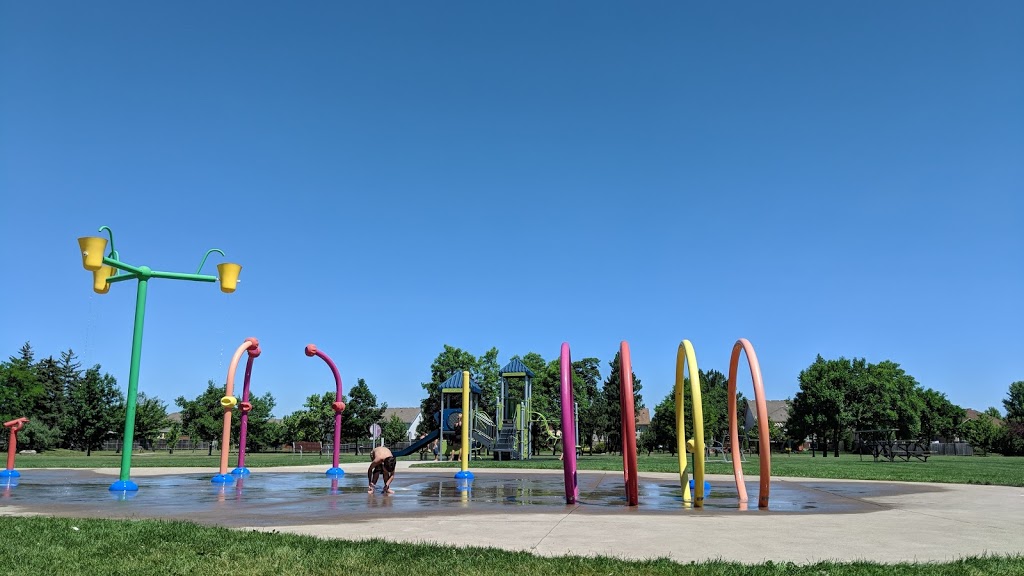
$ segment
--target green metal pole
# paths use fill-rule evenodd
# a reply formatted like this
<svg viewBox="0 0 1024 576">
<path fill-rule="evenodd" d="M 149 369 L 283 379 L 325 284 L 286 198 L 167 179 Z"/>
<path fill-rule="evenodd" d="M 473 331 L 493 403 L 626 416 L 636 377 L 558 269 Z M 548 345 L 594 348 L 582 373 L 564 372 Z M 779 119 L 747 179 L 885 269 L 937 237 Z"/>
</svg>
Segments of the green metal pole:
<svg viewBox="0 0 1024 576">
<path fill-rule="evenodd" d="M 139 278 L 138 284 L 129 378 L 128 389 L 126 401 L 126 416 L 119 481 L 114 483 L 110 489 L 114 491 L 133 491 L 138 490 L 137 485 L 130 480 L 130 464 L 134 438 L 134 430 L 139 372 L 148 281 L 148 274 L 149 270 L 145 267 L 141 267 L 145 274 Z"/>
</svg>

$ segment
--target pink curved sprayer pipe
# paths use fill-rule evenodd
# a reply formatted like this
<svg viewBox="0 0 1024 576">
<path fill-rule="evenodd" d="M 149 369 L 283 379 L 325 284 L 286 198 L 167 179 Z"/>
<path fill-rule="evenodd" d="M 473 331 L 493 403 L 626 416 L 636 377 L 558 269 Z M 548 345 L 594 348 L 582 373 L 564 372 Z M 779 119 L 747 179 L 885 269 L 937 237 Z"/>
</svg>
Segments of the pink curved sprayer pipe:
<svg viewBox="0 0 1024 576">
<path fill-rule="evenodd" d="M 330 368 L 336 381 L 336 405 L 342 401 L 342 380 L 338 369 L 334 362 L 325 354 L 317 349 L 314 344 L 309 344 L 305 349 L 305 354 L 311 357 L 315 355 L 323 360 Z M 333 468 L 339 468 L 339 455 L 341 436 L 341 427 L 342 419 L 340 410 L 335 409 L 334 447 L 333 450 Z"/>
<path fill-rule="evenodd" d="M 566 503 L 575 504 L 579 495 L 578 485 L 576 451 L 576 436 L 574 412 L 574 400 L 571 357 L 569 343 L 562 343 L 561 347 L 560 362 L 561 388 L 560 392 L 563 463 Z"/>
</svg>

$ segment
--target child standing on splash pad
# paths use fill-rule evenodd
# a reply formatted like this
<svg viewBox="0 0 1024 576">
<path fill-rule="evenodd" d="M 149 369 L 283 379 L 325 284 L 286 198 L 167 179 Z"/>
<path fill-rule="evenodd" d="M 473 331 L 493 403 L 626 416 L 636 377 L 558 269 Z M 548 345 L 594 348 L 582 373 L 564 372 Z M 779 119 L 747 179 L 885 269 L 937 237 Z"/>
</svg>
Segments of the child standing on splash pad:
<svg viewBox="0 0 1024 576">
<path fill-rule="evenodd" d="M 382 493 L 387 494 L 394 494 L 390 487 L 393 480 L 396 466 L 396 459 L 390 449 L 383 446 L 373 448 L 371 455 L 371 461 L 368 471 L 368 478 L 369 482 L 368 493 L 374 493 L 377 480 L 383 474 L 384 484 L 382 489 Z"/>
</svg>

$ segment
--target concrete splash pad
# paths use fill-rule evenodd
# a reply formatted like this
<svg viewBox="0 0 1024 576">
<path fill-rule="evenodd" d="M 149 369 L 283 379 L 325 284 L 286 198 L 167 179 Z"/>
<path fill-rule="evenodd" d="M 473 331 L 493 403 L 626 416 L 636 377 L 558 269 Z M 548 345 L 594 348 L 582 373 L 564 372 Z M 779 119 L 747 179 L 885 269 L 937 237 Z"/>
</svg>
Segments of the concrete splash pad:
<svg viewBox="0 0 1024 576">
<path fill-rule="evenodd" d="M 1024 488 L 796 479 L 773 479 L 769 511 L 756 509 L 757 482 L 748 482 L 751 504 L 740 506 L 731 477 L 711 477 L 712 492 L 701 510 L 683 504 L 675 474 L 645 474 L 640 476 L 640 507 L 626 507 L 621 472 L 580 472 L 580 504 L 567 507 L 560 472 L 478 470 L 470 490 L 461 490 L 450 469 L 399 470 L 391 496 L 365 493 L 365 466 L 351 466 L 344 477 L 334 482 L 320 471 L 254 471 L 252 476 L 227 487 L 210 483 L 211 472 L 163 474 L 151 469 L 137 479 L 141 491 L 126 499 L 108 491 L 111 476 L 85 470 L 24 470 L 18 486 L 0 490 L 0 515 L 40 514 L 77 517 L 181 519 L 212 525 L 281 531 L 344 539 L 384 538 L 396 541 L 488 546 L 553 555 L 576 554 L 645 558 L 665 556 L 681 561 L 721 559 L 745 562 L 784 561 L 803 563 L 820 560 L 945 561 L 967 555 L 1023 553 L 1024 543 L 1018 535 L 1024 511 Z"/>
</svg>

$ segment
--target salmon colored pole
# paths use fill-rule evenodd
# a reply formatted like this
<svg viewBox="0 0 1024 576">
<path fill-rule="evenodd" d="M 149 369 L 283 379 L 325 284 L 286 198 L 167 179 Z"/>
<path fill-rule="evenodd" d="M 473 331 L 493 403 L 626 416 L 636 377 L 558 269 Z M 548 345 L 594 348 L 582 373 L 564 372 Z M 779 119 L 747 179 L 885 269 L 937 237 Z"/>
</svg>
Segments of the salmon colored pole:
<svg viewBox="0 0 1024 576">
<path fill-rule="evenodd" d="M 251 373 L 254 360 L 260 355 L 261 351 L 258 345 L 256 347 L 248 349 L 248 357 L 245 371 L 242 400 L 239 404 L 242 414 L 240 418 L 240 429 L 238 461 L 237 466 L 231 473 L 237 476 L 246 476 L 250 475 L 250 471 L 245 466 L 248 414 L 253 407 L 249 401 Z"/>
<path fill-rule="evenodd" d="M 3 426 L 10 429 L 10 433 L 8 445 L 8 452 L 6 466 L 5 470 L 0 471 L 0 478 L 15 478 L 20 477 L 20 473 L 14 468 L 15 458 L 17 451 L 17 432 L 22 429 L 29 419 L 22 417 L 4 423 Z"/>
<path fill-rule="evenodd" d="M 628 506 L 638 506 L 638 470 L 636 440 L 635 412 L 630 352 L 628 342 L 622 341 L 620 345 L 620 399 L 621 417 L 622 449 L 624 469 L 624 478 L 627 502 Z M 565 440 L 563 435 L 563 446 Z"/>
<path fill-rule="evenodd" d="M 474 476 L 469 469 L 469 441 L 470 427 L 472 426 L 470 404 L 470 373 L 467 371 L 462 371 L 462 409 L 464 417 L 461 429 L 460 447 L 461 455 L 460 462 L 461 466 L 461 470 L 455 474 L 455 478 L 460 479 L 472 480 Z"/>
<path fill-rule="evenodd" d="M 314 344 L 310 344 L 305 347 L 305 354 L 309 357 L 317 356 L 323 360 L 331 369 L 335 379 L 336 385 L 336 401 L 331 405 L 335 413 L 334 443 L 333 450 L 333 466 L 325 473 L 329 476 L 343 476 L 344 472 L 339 465 L 339 459 L 341 436 L 342 413 L 345 407 L 345 403 L 342 400 L 343 393 L 341 376 L 335 363 L 325 354 L 317 349 Z"/>
<path fill-rule="evenodd" d="M 740 464 L 741 457 L 738 439 L 738 431 L 736 389 L 738 364 L 741 350 L 746 353 L 753 382 L 757 415 L 759 436 L 760 481 L 758 508 L 768 508 L 770 485 L 770 443 L 766 402 L 762 379 L 758 361 L 752 345 L 744 338 L 740 338 L 734 345 L 731 356 L 728 383 L 728 401 L 730 436 L 732 440 L 732 453 L 734 468 L 734 475 L 740 502 L 747 503 L 747 495 L 742 468 Z"/>
<path fill-rule="evenodd" d="M 247 338 L 236 350 L 232 357 L 227 376 L 225 395 L 220 401 L 224 409 L 223 428 L 221 447 L 220 472 L 210 480 L 215 483 L 227 483 L 235 479 L 227 470 L 228 463 L 232 414 L 233 409 L 238 403 L 237 397 L 233 396 L 234 376 L 238 364 L 243 353 L 251 348 L 258 348 L 259 344 L 257 338 Z"/>
</svg>

